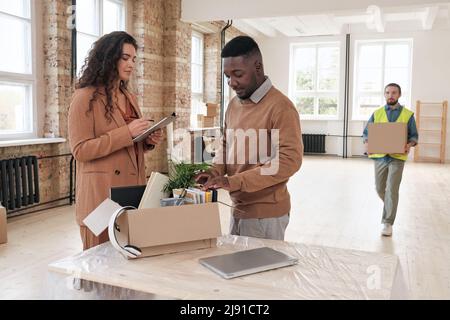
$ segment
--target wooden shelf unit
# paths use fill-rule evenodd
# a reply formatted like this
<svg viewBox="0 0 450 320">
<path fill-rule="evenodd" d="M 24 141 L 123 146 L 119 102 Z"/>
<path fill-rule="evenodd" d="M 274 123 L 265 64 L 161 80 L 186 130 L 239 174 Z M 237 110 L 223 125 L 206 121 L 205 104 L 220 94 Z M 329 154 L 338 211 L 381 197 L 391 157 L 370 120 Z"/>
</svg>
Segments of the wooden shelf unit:
<svg viewBox="0 0 450 320">
<path fill-rule="evenodd" d="M 448 101 L 438 102 L 422 102 L 418 100 L 416 103 L 416 122 L 419 135 L 419 143 L 415 148 L 414 157 L 414 161 L 421 162 L 430 162 L 445 163 L 446 149 L 446 140 L 447 118 Z M 440 133 L 440 140 L 435 142 L 420 142 L 420 136 L 429 132 Z M 436 120 L 440 122 L 440 129 L 422 129 L 423 125 L 423 122 L 428 120 L 432 121 Z M 424 152 L 426 147 L 439 147 L 439 157 L 424 156 Z M 438 109 L 439 115 L 427 115 L 426 111 L 432 110 L 430 108 Z"/>
</svg>

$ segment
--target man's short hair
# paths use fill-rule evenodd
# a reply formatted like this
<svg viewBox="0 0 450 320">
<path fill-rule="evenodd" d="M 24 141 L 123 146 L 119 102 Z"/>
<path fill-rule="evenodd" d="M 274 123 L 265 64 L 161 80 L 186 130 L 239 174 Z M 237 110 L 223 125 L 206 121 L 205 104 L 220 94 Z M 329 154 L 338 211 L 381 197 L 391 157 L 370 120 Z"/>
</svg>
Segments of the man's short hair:
<svg viewBox="0 0 450 320">
<path fill-rule="evenodd" d="M 235 57 L 243 56 L 248 57 L 256 53 L 261 53 L 258 45 L 252 37 L 246 36 L 237 36 L 231 40 L 226 44 L 222 50 L 221 55 L 222 58 Z"/>
<path fill-rule="evenodd" d="M 390 83 L 386 85 L 384 90 L 386 91 L 387 87 L 397 87 L 399 91 L 400 95 L 401 93 L 401 87 L 396 83 Z"/>
</svg>

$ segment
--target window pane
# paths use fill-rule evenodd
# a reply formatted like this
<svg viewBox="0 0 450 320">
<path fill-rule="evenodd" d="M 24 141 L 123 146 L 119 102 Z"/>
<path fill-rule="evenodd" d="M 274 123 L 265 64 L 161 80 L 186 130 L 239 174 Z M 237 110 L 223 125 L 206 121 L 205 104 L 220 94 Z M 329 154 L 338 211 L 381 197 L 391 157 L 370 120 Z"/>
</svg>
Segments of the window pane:
<svg viewBox="0 0 450 320">
<path fill-rule="evenodd" d="M 318 49 L 318 89 L 328 91 L 337 91 L 338 89 L 339 60 L 339 47 L 322 47 Z"/>
<path fill-rule="evenodd" d="M 316 49 L 314 48 L 299 48 L 295 49 L 295 62 L 296 70 L 307 70 L 314 69 L 315 67 L 316 53 Z"/>
<path fill-rule="evenodd" d="M 203 88 L 202 78 L 203 80 L 202 71 L 202 67 L 196 64 L 192 64 L 191 67 L 191 91 L 197 93 L 201 93 L 203 92 L 202 88 Z"/>
<path fill-rule="evenodd" d="M 191 63 L 202 64 L 203 64 L 203 42 L 201 38 L 197 36 L 192 36 L 191 58 Z"/>
<path fill-rule="evenodd" d="M 396 67 L 402 67 L 407 68 L 410 63 L 410 54 L 409 45 L 405 44 L 386 44 L 385 55 L 386 53 L 385 60 L 385 64 L 387 68 Z"/>
<path fill-rule="evenodd" d="M 318 49 L 318 68 L 321 69 L 337 69 L 339 65 L 339 48 L 337 47 L 322 47 Z"/>
<path fill-rule="evenodd" d="M 76 26 L 78 31 L 94 35 L 100 35 L 99 26 L 99 11 L 98 0 L 77 0 L 76 13 Z"/>
<path fill-rule="evenodd" d="M 98 39 L 95 37 L 89 36 L 79 33 L 77 33 L 77 73 L 79 73 L 81 69 L 84 64 L 92 45 Z"/>
<path fill-rule="evenodd" d="M 409 90 L 409 72 L 408 68 L 390 68 L 385 70 L 385 84 L 391 83 L 395 83 L 399 84 L 402 89 L 402 92 Z"/>
<path fill-rule="evenodd" d="M 335 97 L 333 98 L 319 98 L 319 114 L 322 115 L 337 115 L 337 98 Z"/>
<path fill-rule="evenodd" d="M 296 107 L 299 113 L 305 115 L 314 115 L 314 97 L 297 97 L 296 102 Z"/>
<path fill-rule="evenodd" d="M 203 42 L 202 35 L 196 33 L 191 36 L 191 92 L 200 94 L 203 93 Z"/>
<path fill-rule="evenodd" d="M 318 84 L 319 90 L 330 91 L 338 91 L 338 74 L 337 70 L 333 69 L 326 69 L 322 70 L 318 70 Z"/>
<path fill-rule="evenodd" d="M 303 71 L 301 70 L 296 72 L 296 90 L 303 91 L 310 91 L 314 89 L 314 74 L 313 70 Z"/>
<path fill-rule="evenodd" d="M 0 16 L 0 41 L 3 45 L 0 51 L 0 71 L 31 74 L 31 29 L 30 22 L 23 21 L 13 17 Z"/>
<path fill-rule="evenodd" d="M 295 76 L 296 90 L 306 91 L 310 91 L 314 89 L 314 75 L 315 71 L 316 49 L 314 48 L 296 48 L 295 51 Z"/>
<path fill-rule="evenodd" d="M 19 133 L 32 132 L 32 127 L 31 120 L 32 116 L 31 103 L 31 86 L 23 84 L 15 84 L 0 82 L 0 133 L 6 134 L 11 133 Z"/>
<path fill-rule="evenodd" d="M 0 0 L 0 11 L 25 18 L 30 18 L 30 0 Z"/>
<path fill-rule="evenodd" d="M 382 105 L 384 105 L 384 100 L 383 102 L 380 96 L 362 96 L 364 97 L 359 97 L 358 102 L 359 109 L 359 113 L 360 115 L 370 117 L 371 114 L 378 108 Z"/>
<path fill-rule="evenodd" d="M 359 68 L 358 79 L 358 87 L 359 91 L 380 91 L 383 84 L 381 83 L 382 71 L 381 69 L 367 68 L 361 68 L 360 70 Z"/>
<path fill-rule="evenodd" d="M 382 45 L 363 45 L 360 47 L 359 56 L 359 64 L 358 62 L 359 67 L 364 68 L 381 68 L 382 66 Z"/>
<path fill-rule="evenodd" d="M 123 5 L 117 4 L 117 3 L 105 0 L 103 6 L 103 33 L 106 34 L 111 32 L 120 30 L 124 30 L 123 15 Z"/>
<path fill-rule="evenodd" d="M 193 36 L 192 38 L 191 51 L 191 63 L 198 63 L 199 57 L 199 49 L 198 51 L 199 45 L 199 40 L 197 37 Z"/>
</svg>

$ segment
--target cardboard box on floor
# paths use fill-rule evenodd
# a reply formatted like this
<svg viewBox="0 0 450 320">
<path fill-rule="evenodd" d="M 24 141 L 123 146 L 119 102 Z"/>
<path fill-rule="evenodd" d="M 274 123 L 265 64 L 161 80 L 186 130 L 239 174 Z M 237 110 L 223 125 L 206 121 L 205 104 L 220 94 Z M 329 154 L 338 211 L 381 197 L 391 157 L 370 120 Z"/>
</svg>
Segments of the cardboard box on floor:
<svg viewBox="0 0 450 320">
<path fill-rule="evenodd" d="M 405 146 L 407 142 L 407 123 L 391 122 L 386 123 L 368 123 L 368 153 L 380 153 L 384 154 L 405 153 Z"/>
<path fill-rule="evenodd" d="M 202 127 L 203 128 L 213 127 L 215 123 L 215 118 L 213 115 L 212 117 L 203 115 L 197 115 L 198 126 Z"/>
<path fill-rule="evenodd" d="M 206 116 L 209 117 L 214 117 L 218 115 L 219 104 L 208 103 L 206 104 L 207 112 Z"/>
<path fill-rule="evenodd" d="M 216 244 L 217 237 L 221 236 L 220 216 L 218 203 L 207 203 L 203 204 L 174 206 L 156 208 L 131 210 L 120 216 L 117 221 L 120 231 L 117 235 L 118 241 L 121 245 L 131 244 L 140 248 L 142 252 L 141 257 L 145 257 L 163 254 L 214 247 Z"/>
<path fill-rule="evenodd" d="M 6 209 L 2 206 L 0 204 L 0 244 L 8 243 L 7 242 L 7 224 Z"/>
</svg>

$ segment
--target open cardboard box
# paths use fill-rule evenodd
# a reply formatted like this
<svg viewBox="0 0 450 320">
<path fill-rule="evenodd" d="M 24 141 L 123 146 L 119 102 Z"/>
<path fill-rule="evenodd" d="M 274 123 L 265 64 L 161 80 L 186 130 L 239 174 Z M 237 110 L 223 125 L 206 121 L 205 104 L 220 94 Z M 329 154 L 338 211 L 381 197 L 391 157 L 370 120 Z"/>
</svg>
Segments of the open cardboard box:
<svg viewBox="0 0 450 320">
<path fill-rule="evenodd" d="M 395 154 L 404 154 L 407 141 L 407 123 L 392 122 L 387 123 L 369 123 L 368 128 L 368 153 Z"/>
<path fill-rule="evenodd" d="M 220 216 L 218 203 L 203 203 L 205 204 L 188 205 L 143 209 L 130 210 L 120 216 L 116 222 L 121 232 L 116 233 L 118 241 L 121 245 L 131 244 L 140 248 L 142 252 L 141 257 L 145 257 L 157 255 L 212 247 L 216 246 L 216 240 L 221 234 Z"/>
</svg>

